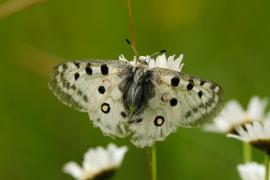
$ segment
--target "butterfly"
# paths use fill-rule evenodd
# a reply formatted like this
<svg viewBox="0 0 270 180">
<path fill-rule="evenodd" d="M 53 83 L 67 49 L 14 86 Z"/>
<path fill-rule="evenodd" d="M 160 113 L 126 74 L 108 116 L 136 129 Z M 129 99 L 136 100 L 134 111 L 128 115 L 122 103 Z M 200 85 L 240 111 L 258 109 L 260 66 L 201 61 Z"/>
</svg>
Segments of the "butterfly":
<svg viewBox="0 0 270 180">
<path fill-rule="evenodd" d="M 58 98 L 63 103 L 80 111 L 87 112 L 95 127 L 100 128 L 104 135 L 115 137 L 124 137 L 131 135 L 131 142 L 136 146 L 141 148 L 151 146 L 157 141 L 162 141 L 170 134 L 176 131 L 178 127 L 196 127 L 205 123 L 221 110 L 222 94 L 222 88 L 215 83 L 208 80 L 204 80 L 181 72 L 183 55 L 175 59 L 174 56 L 167 57 L 163 54 L 154 59 L 148 56 L 142 56 L 132 61 L 127 61 L 124 56 L 120 56 L 119 60 L 94 60 L 67 62 L 59 65 L 54 68 L 51 78 L 49 82 L 49 87 Z"/>
</svg>

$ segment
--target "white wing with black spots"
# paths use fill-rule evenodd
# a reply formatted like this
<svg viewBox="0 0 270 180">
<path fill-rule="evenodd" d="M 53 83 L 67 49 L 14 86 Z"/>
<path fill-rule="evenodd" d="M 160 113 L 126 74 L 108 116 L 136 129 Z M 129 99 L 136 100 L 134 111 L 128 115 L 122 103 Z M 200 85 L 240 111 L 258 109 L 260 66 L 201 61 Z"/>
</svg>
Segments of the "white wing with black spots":
<svg viewBox="0 0 270 180">
<path fill-rule="evenodd" d="M 220 86 L 210 81 L 205 81 L 195 77 L 176 71 L 173 65 L 177 67 L 181 67 L 181 61 L 178 57 L 179 62 L 173 62 L 173 57 L 169 57 L 168 62 L 164 61 L 160 61 L 153 64 L 153 68 L 147 64 L 147 61 L 137 61 L 129 62 L 124 60 L 110 61 L 83 61 L 69 62 L 58 65 L 54 70 L 49 85 L 50 88 L 53 92 L 63 103 L 80 111 L 88 113 L 95 126 L 100 128 L 102 132 L 106 135 L 114 137 L 124 137 L 132 133 L 132 142 L 138 147 L 152 146 L 157 141 L 163 140 L 170 134 L 176 131 L 178 127 L 196 127 L 204 123 L 219 111 L 221 105 L 222 95 L 222 90 Z M 164 60 L 165 56 L 161 56 Z"/>
<path fill-rule="evenodd" d="M 80 111 L 89 113 L 90 119 L 93 120 L 94 124 L 101 129 L 104 134 L 111 136 L 115 136 L 122 137 L 127 135 L 125 122 L 127 122 L 126 118 L 128 114 L 124 108 L 121 93 L 119 89 L 119 84 L 122 80 L 125 69 L 131 65 L 125 61 L 78 61 L 76 62 L 69 62 L 58 65 L 54 70 L 53 74 L 49 83 L 49 87 L 54 93 L 63 103 Z"/>
<path fill-rule="evenodd" d="M 209 81 L 205 81 L 195 77 L 190 76 L 186 74 L 170 70 L 158 68 L 154 68 L 153 71 L 154 76 L 153 83 L 155 86 L 155 96 L 149 100 L 147 108 L 140 114 L 133 116 L 129 123 L 129 127 L 132 132 L 132 142 L 139 147 L 152 146 L 157 141 L 163 140 L 170 134 L 176 131 L 178 127 L 196 127 L 202 124 L 214 115 L 219 112 L 220 108 L 222 91 L 221 87 L 214 83 Z"/>
</svg>

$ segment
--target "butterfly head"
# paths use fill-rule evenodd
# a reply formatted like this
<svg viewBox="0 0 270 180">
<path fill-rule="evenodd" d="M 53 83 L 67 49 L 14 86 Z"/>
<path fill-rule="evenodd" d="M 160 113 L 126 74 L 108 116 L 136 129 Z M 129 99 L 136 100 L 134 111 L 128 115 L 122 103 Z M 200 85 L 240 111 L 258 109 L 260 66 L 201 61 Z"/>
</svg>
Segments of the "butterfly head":
<svg viewBox="0 0 270 180">
<path fill-rule="evenodd" d="M 148 65 L 150 61 L 151 57 L 152 56 L 147 56 L 149 55 L 145 56 L 139 56 L 138 58 L 138 62 L 137 60 L 138 64 L 138 65 L 142 65 L 143 66 L 144 65 Z"/>
</svg>

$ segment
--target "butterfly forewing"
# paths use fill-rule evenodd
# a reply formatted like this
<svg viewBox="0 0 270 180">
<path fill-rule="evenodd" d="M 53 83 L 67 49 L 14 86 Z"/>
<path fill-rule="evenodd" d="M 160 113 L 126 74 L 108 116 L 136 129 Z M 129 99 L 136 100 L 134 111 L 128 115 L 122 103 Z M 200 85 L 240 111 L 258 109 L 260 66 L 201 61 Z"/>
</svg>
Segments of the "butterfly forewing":
<svg viewBox="0 0 270 180">
<path fill-rule="evenodd" d="M 94 124 L 100 128 L 104 134 L 112 136 L 124 136 L 127 134 L 125 127 L 127 113 L 123 105 L 121 93 L 119 89 L 119 84 L 122 80 L 123 74 L 123 70 L 129 66 L 129 63 L 124 61 L 78 61 L 76 62 L 69 62 L 58 65 L 54 70 L 53 74 L 49 83 L 49 87 L 60 100 L 65 104 L 83 112 L 88 112 L 91 120 L 93 120 Z"/>
</svg>

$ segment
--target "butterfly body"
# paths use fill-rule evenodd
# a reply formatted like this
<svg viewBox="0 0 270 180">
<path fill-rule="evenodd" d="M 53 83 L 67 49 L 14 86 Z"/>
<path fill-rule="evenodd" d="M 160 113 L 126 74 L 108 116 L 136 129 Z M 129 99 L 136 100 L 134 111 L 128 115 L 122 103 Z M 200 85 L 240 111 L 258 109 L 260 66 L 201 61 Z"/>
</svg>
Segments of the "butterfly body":
<svg viewBox="0 0 270 180">
<path fill-rule="evenodd" d="M 220 108 L 222 91 L 221 87 L 210 81 L 206 81 L 175 70 L 164 68 L 161 66 L 150 67 L 151 62 L 147 63 L 141 61 L 129 62 L 124 60 L 108 61 L 91 61 L 85 61 L 69 62 L 58 65 L 55 69 L 49 84 L 50 88 L 59 99 L 66 104 L 78 110 L 88 113 L 95 126 L 100 128 L 105 135 L 116 137 L 124 137 L 131 134 L 133 143 L 139 147 L 151 146 L 156 141 L 162 140 L 179 127 L 196 127 L 203 123 L 213 115 L 218 112 Z"/>
<path fill-rule="evenodd" d="M 154 96 L 155 92 L 154 86 L 152 82 L 154 77 L 154 76 L 151 70 L 148 70 L 146 66 L 139 64 L 141 65 L 130 67 L 124 76 L 124 80 L 120 83 L 119 88 L 123 94 L 123 100 L 125 108 L 131 113 L 140 113 L 143 109 L 143 108 L 147 106 L 149 99 L 150 99 Z"/>
</svg>

